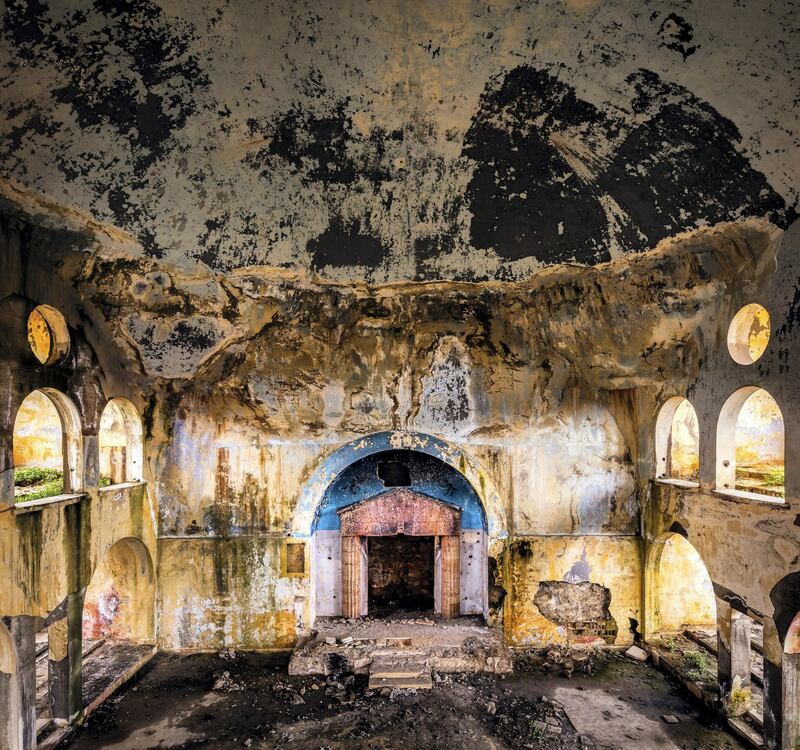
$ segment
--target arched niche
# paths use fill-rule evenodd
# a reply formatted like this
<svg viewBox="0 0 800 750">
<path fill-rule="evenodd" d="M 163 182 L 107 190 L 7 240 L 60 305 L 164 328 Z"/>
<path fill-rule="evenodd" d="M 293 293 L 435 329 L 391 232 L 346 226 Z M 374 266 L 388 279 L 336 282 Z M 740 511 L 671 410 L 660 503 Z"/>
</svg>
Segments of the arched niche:
<svg viewBox="0 0 800 750">
<path fill-rule="evenodd" d="M 699 477 L 699 427 L 695 409 L 686 398 L 676 396 L 667 400 L 661 408 L 657 417 L 655 438 L 656 450 L 656 477 L 697 482 Z"/>
<path fill-rule="evenodd" d="M 393 431 L 378 433 L 360 438 L 341 446 L 320 462 L 309 478 L 300 494 L 293 517 L 291 534 L 298 538 L 310 538 L 317 509 L 328 487 L 342 471 L 359 459 L 379 452 L 391 450 L 409 450 L 434 456 L 455 469 L 466 479 L 479 499 L 486 515 L 490 554 L 499 554 L 503 547 L 503 541 L 508 535 L 505 507 L 492 478 L 475 459 L 462 449 L 440 438 L 421 433 Z"/>
<path fill-rule="evenodd" d="M 716 457 L 716 486 L 718 490 L 742 494 L 782 503 L 784 495 L 784 447 L 785 435 L 783 415 L 776 401 L 766 390 L 755 386 L 747 386 L 736 391 L 727 399 L 720 413 L 717 426 Z"/>
<path fill-rule="evenodd" d="M 98 437 L 100 477 L 110 484 L 139 481 L 143 479 L 143 428 L 138 412 L 131 402 L 120 396 L 108 401 L 102 413 Z"/>
<path fill-rule="evenodd" d="M 311 569 L 310 573 L 311 621 L 317 616 L 339 616 L 342 610 L 342 576 L 341 543 L 337 510 L 388 489 L 380 475 L 378 464 L 407 461 L 415 466 L 437 466 L 439 472 L 448 475 L 450 484 L 458 490 L 454 493 L 443 493 L 428 471 L 420 482 L 412 481 L 409 489 L 459 507 L 462 512 L 460 556 L 460 614 L 488 614 L 488 555 L 499 553 L 506 535 L 505 516 L 497 491 L 486 473 L 460 450 L 436 438 L 414 433 L 380 433 L 353 442 L 341 447 L 319 465 L 302 492 L 295 516 L 295 537 L 311 539 Z M 392 469 L 385 468 L 385 476 L 391 476 Z M 356 491 L 347 490 L 348 486 L 358 486 Z"/>
<path fill-rule="evenodd" d="M 85 640 L 105 639 L 135 643 L 150 643 L 154 641 L 155 604 L 155 576 L 150 554 L 143 542 L 130 536 L 118 541 L 107 550 L 94 571 L 84 597 L 83 614 L 83 636 Z"/>
</svg>

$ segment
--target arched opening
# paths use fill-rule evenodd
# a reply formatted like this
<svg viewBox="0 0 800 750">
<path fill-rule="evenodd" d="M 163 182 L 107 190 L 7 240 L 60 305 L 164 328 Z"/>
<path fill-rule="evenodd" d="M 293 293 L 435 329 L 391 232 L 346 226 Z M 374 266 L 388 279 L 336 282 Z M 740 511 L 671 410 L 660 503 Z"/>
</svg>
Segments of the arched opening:
<svg viewBox="0 0 800 750">
<path fill-rule="evenodd" d="M 85 593 L 82 616 L 83 654 L 83 707 L 90 707 L 109 685 L 131 670 L 134 665 L 152 654 L 154 641 L 155 583 L 153 566 L 149 552 L 140 539 L 126 538 L 117 542 L 107 550 L 94 572 Z"/>
<path fill-rule="evenodd" d="M 716 598 L 712 582 L 703 560 L 690 542 L 679 533 L 667 533 L 654 540 L 649 551 L 646 568 L 646 590 L 645 629 L 648 640 L 662 649 L 672 664 L 687 680 L 696 684 L 705 691 L 714 695 L 717 691 L 717 615 Z"/>
<path fill-rule="evenodd" d="M 720 415 L 717 430 L 717 489 L 736 492 L 764 499 L 784 500 L 784 422 L 780 408 L 771 395 L 763 389 L 755 387 L 747 387 L 738 390 L 727 399 Z"/>
<path fill-rule="evenodd" d="M 15 497 L 17 502 L 41 499 L 66 493 L 80 491 L 82 472 L 82 450 L 80 421 L 77 409 L 67 396 L 53 389 L 46 388 L 34 391 L 25 398 L 20 406 L 15 419 L 13 438 L 13 462 L 15 469 Z"/>
<path fill-rule="evenodd" d="M 143 438 L 141 421 L 133 404 L 126 399 L 117 397 L 110 400 L 107 404 L 101 417 L 99 433 L 99 454 L 100 486 L 117 484 L 125 482 L 140 481 L 142 477 L 143 447 Z"/>
<path fill-rule="evenodd" d="M 650 550 L 650 591 L 652 598 L 649 603 L 652 608 L 649 632 L 660 634 L 679 633 L 691 627 L 716 629 L 716 600 L 712 582 L 705 565 L 695 548 L 679 533 L 669 533 L 656 540 Z"/>
<path fill-rule="evenodd" d="M 429 602 L 429 609 L 446 616 L 486 614 L 488 607 L 487 521 L 482 503 L 466 478 L 454 468 L 434 456 L 413 450 L 400 449 L 375 452 L 353 462 L 330 482 L 316 510 L 312 530 L 312 571 L 317 616 L 357 616 L 370 611 L 370 596 L 375 613 L 390 614 L 393 607 L 399 613 L 409 601 Z"/>
<path fill-rule="evenodd" d="M 699 478 L 699 428 L 697 416 L 693 406 L 687 399 L 677 396 L 669 399 L 661 408 L 656 423 L 656 477 L 661 478 L 697 482 Z"/>
<path fill-rule="evenodd" d="M 21 726 L 23 722 L 16 650 L 12 637 L 4 623 L 0 620 L 0 708 L 0 747 L 18 750 L 22 747 Z"/>
</svg>

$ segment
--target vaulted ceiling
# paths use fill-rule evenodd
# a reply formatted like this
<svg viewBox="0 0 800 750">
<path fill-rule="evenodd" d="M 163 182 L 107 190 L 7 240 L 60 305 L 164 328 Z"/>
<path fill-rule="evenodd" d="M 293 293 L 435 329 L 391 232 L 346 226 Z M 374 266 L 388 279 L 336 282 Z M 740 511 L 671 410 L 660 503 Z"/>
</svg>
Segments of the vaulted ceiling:
<svg viewBox="0 0 800 750">
<path fill-rule="evenodd" d="M 5 178 L 131 233 L 142 246 L 134 252 L 189 269 L 199 264 L 219 273 L 257 264 L 310 273 L 335 281 L 524 279 L 543 266 L 570 261 L 593 264 L 653 246 L 665 237 L 721 221 L 757 216 L 784 228 L 796 219 L 800 166 L 798 151 L 800 112 L 800 16 L 790 1 L 718 3 L 563 0 L 431 3 L 420 0 L 229 2 L 162 0 L 11 0 L 2 19 L 0 167 Z"/>
</svg>

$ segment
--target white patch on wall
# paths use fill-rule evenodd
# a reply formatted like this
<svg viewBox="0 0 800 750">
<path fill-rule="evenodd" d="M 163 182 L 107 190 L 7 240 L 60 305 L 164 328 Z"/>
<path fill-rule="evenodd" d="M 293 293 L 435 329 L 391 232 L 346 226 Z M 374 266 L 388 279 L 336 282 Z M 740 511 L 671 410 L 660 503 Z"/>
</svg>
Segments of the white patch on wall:
<svg viewBox="0 0 800 750">
<path fill-rule="evenodd" d="M 473 401 L 470 395 L 470 363 L 468 354 L 460 341 L 452 337 L 443 337 L 438 343 L 430 365 L 430 372 L 421 379 L 420 407 L 415 422 L 415 429 L 438 434 L 458 436 L 467 433 L 470 429 L 474 407 Z"/>
<path fill-rule="evenodd" d="M 315 608 L 317 616 L 340 616 L 342 612 L 341 536 L 339 531 L 325 530 L 319 530 L 313 535 L 312 552 L 312 574 L 314 578 L 315 594 Z"/>
<path fill-rule="evenodd" d="M 462 615 L 484 614 L 487 607 L 488 568 L 487 561 L 486 536 L 483 531 L 466 530 L 461 532 L 460 571 L 460 611 Z"/>
</svg>

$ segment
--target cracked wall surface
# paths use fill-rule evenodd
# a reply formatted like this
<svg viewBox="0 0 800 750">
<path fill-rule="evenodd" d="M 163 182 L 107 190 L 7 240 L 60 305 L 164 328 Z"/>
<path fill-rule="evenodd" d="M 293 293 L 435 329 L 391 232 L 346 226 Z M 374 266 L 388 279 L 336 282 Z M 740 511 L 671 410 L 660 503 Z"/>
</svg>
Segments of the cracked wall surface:
<svg viewBox="0 0 800 750">
<path fill-rule="evenodd" d="M 415 450 L 437 437 L 441 457 L 469 480 L 490 519 L 486 543 L 493 575 L 489 609 L 515 645 L 568 641 L 577 632 L 539 615 L 534 600 L 541 580 L 607 588 L 617 634 L 597 633 L 623 644 L 634 637 L 627 623 L 641 620 L 641 508 L 648 495 L 645 461 L 652 404 L 674 393 L 691 393 L 712 350 L 725 340 L 728 323 L 741 300 L 771 282 L 780 258 L 781 231 L 762 219 L 723 224 L 665 240 L 656 249 L 594 266 L 558 265 L 522 282 L 406 282 L 384 285 L 322 283 L 284 269 L 250 268 L 221 273 L 137 256 L 129 235 L 6 184 L 3 204 L 25 227 L 20 235 L 40 268 L 50 268 L 80 302 L 54 300 L 94 345 L 108 394 L 125 393 L 142 413 L 146 447 L 144 476 L 158 501 L 160 645 L 169 648 L 284 647 L 315 618 L 314 574 L 287 577 L 281 560 L 287 536 L 308 537 L 324 489 L 359 456 L 358 452 L 330 474 L 323 469 L 340 446 L 375 443 L 375 450 Z M 39 301 L 48 299 L 47 287 L 33 284 L 28 292 Z M 529 557 L 514 554 L 518 544 L 531 544 Z"/>
<path fill-rule="evenodd" d="M 645 249 L 682 231 L 751 216 L 767 218 L 784 229 L 796 219 L 798 198 L 798 21 L 793 2 L 714 3 L 700 8 L 685 2 L 584 1 L 500 2 L 485 6 L 453 2 L 234 2 L 9 0 L 0 27 L 2 106 L 0 169 L 5 178 L 131 233 L 140 257 L 158 259 L 200 275 L 266 265 L 340 281 L 528 279 L 537 269 L 566 260 L 593 264 Z M 128 320 L 129 335 L 173 351 L 169 375 L 191 374 L 175 340 L 193 335 L 211 351 L 231 334 L 198 315 L 190 326 L 177 318 L 168 326 Z M 166 295 L 158 271 L 139 279 L 139 294 Z"/>
</svg>

